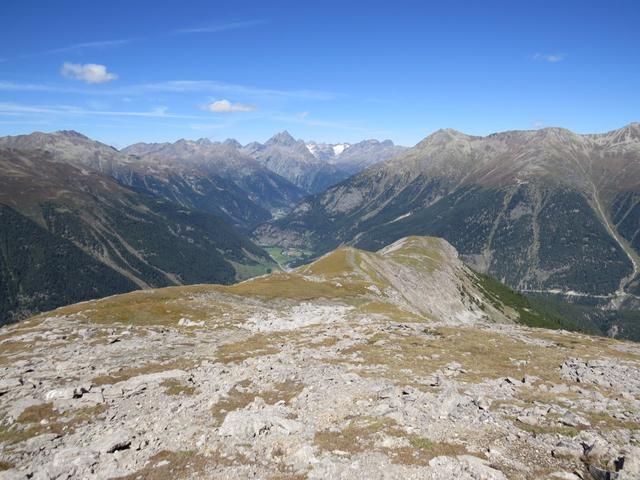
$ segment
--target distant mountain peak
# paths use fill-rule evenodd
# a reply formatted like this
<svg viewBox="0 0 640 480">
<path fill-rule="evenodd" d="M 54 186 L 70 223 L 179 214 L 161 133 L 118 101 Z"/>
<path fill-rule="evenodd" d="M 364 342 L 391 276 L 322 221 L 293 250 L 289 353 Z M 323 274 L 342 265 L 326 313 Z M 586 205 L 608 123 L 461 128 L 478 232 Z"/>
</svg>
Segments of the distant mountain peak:
<svg viewBox="0 0 640 480">
<path fill-rule="evenodd" d="M 209 146 L 213 145 L 213 143 L 210 139 L 206 138 L 201 138 L 195 141 L 196 144 L 202 146 Z"/>
<path fill-rule="evenodd" d="M 466 136 L 467 135 L 458 130 L 451 128 L 442 128 L 433 133 L 433 135 L 441 135 L 445 134 L 452 135 L 462 135 Z"/>
<path fill-rule="evenodd" d="M 457 130 L 450 128 L 443 128 L 445 129 L 440 129 L 434 132 L 429 135 L 416 145 L 417 147 L 421 146 L 424 147 L 429 145 L 440 144 L 447 144 L 452 140 L 457 139 L 464 140 L 472 138 L 472 137 Z"/>
<path fill-rule="evenodd" d="M 425 139 L 437 139 L 448 140 L 454 138 L 470 138 L 470 136 L 462 132 L 452 128 L 445 128 L 435 131 Z"/>
<path fill-rule="evenodd" d="M 536 131 L 544 135 L 554 134 L 557 135 L 575 135 L 575 133 L 565 128 L 559 127 L 546 127 L 538 130 Z"/>
<path fill-rule="evenodd" d="M 269 139 L 266 143 L 266 145 L 279 145 L 292 146 L 298 143 L 290 134 L 287 130 L 278 133 Z"/>
<path fill-rule="evenodd" d="M 86 140 L 91 140 L 86 136 L 74 130 L 61 130 L 54 133 L 57 135 L 72 138 L 74 138 Z"/>
<path fill-rule="evenodd" d="M 227 138 L 223 143 L 224 145 L 229 146 L 233 148 L 238 149 L 242 148 L 242 146 L 237 140 L 232 138 Z"/>
<path fill-rule="evenodd" d="M 609 139 L 610 142 L 614 144 L 624 144 L 630 142 L 634 143 L 640 141 L 640 123 L 636 122 L 633 122 L 619 129 L 604 134 L 604 137 Z"/>
</svg>

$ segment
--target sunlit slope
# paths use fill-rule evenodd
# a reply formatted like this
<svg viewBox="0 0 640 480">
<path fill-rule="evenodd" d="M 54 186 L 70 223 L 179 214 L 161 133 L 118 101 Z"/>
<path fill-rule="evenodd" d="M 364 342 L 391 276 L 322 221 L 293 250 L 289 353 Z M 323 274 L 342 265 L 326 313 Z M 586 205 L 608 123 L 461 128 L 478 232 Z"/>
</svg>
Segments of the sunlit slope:
<svg viewBox="0 0 640 480">
<path fill-rule="evenodd" d="M 117 320 L 129 323 L 156 321 L 162 323 L 176 321 L 186 315 L 200 320 L 213 318 L 225 309 L 236 310 L 235 305 L 264 305 L 270 308 L 286 310 L 302 302 L 321 302 L 346 306 L 356 313 L 377 313 L 409 318 L 457 323 L 484 321 L 503 323 L 522 323 L 539 326 L 556 327 L 563 325 L 559 318 L 551 318 L 535 309 L 526 299 L 493 280 L 472 271 L 460 260 L 456 251 L 447 241 L 434 237 L 406 237 L 376 252 L 370 252 L 350 247 L 339 248 L 311 263 L 288 272 L 279 272 L 255 278 L 229 286 L 211 285 L 171 288 L 129 294 L 58 309 L 55 314 L 68 314 L 82 312 L 92 318 Z"/>
</svg>

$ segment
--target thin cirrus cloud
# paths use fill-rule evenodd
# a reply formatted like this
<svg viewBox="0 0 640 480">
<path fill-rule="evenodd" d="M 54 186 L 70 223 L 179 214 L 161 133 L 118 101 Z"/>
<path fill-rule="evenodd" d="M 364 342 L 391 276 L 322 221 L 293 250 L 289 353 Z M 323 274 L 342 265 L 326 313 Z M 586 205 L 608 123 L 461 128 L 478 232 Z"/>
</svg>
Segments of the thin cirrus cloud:
<svg viewBox="0 0 640 480">
<path fill-rule="evenodd" d="M 205 80 L 175 80 L 165 82 L 127 85 L 113 88 L 94 90 L 48 84 L 19 83 L 8 81 L 0 81 L 0 91 L 30 91 L 53 92 L 95 95 L 95 94 L 112 95 L 126 95 L 130 96 L 157 93 L 186 93 L 190 92 L 217 93 L 240 95 L 256 98 L 272 98 L 313 100 L 326 101 L 345 96 L 342 94 L 333 92 L 313 90 L 283 90 L 263 88 L 252 86 Z"/>
<path fill-rule="evenodd" d="M 240 103 L 233 103 L 228 100 L 224 99 L 223 100 L 219 100 L 209 104 L 203 105 L 202 108 L 204 110 L 216 113 L 229 113 L 248 112 L 255 111 L 256 107 L 252 105 Z"/>
<path fill-rule="evenodd" d="M 534 60 L 547 62 L 552 63 L 556 63 L 565 60 L 566 54 L 562 53 L 550 54 L 537 53 L 532 56 Z"/>
<path fill-rule="evenodd" d="M 116 74 L 108 72 L 106 66 L 103 65 L 90 63 L 86 64 L 76 64 L 68 62 L 65 62 L 60 71 L 63 76 L 83 81 L 89 84 L 99 84 L 108 82 L 119 78 Z"/>
<path fill-rule="evenodd" d="M 331 92 L 312 90 L 283 90 L 263 88 L 252 86 L 205 80 L 175 80 L 166 82 L 132 85 L 128 87 L 123 87 L 123 91 L 131 93 L 129 94 L 160 93 L 210 92 L 221 93 L 226 93 L 264 98 L 264 97 L 298 99 L 323 100 L 332 100 L 343 95 L 337 93 Z"/>
<path fill-rule="evenodd" d="M 74 52 L 79 52 L 86 49 L 103 49 L 117 47 L 140 41 L 149 40 L 154 37 L 149 38 L 130 38 L 82 42 L 61 47 L 13 57 L 13 59 L 25 59 L 45 55 Z M 179 35 L 183 35 L 205 33 L 217 33 L 229 31 L 249 28 L 269 23 L 269 19 L 255 19 L 251 20 L 225 23 L 201 27 L 188 28 L 178 29 L 158 36 L 157 38 Z M 0 58 L 1 63 L 12 59 L 10 58 Z"/>
<path fill-rule="evenodd" d="M 65 105 L 28 105 L 17 103 L 0 102 L 0 115 L 20 116 L 39 115 L 45 114 L 50 115 L 65 116 L 69 115 L 74 116 L 96 116 L 119 117 L 138 117 L 168 119 L 177 119 L 206 120 L 206 118 L 201 116 L 177 114 L 169 113 L 166 107 L 158 107 L 148 111 L 123 111 L 101 110 L 93 110 L 75 106 Z"/>
<path fill-rule="evenodd" d="M 80 52 L 87 49 L 106 49 L 125 45 L 142 39 L 138 38 L 128 38 L 126 39 L 105 40 L 99 41 L 83 42 L 52 49 L 45 50 L 33 53 L 19 55 L 15 57 L 0 59 L 0 62 L 18 59 L 27 59 L 40 56 L 67 53 Z"/>
<path fill-rule="evenodd" d="M 249 28 L 256 26 L 263 25 L 270 21 L 266 19 L 255 19 L 246 21 L 234 22 L 200 27 L 177 29 L 172 32 L 172 35 L 183 35 L 205 33 L 216 33 Z"/>
<path fill-rule="evenodd" d="M 85 49 L 99 49 L 108 48 L 125 45 L 137 40 L 133 38 L 128 39 L 122 39 L 98 41 L 79 43 L 59 48 L 44 51 L 40 54 L 49 54 L 70 52 L 79 51 Z"/>
</svg>

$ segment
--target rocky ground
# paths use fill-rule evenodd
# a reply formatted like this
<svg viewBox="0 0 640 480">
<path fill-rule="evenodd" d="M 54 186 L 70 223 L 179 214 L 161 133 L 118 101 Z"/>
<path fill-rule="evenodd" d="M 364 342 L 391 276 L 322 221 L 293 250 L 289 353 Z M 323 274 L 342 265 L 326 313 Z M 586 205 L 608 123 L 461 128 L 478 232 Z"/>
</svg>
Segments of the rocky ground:
<svg viewBox="0 0 640 480">
<path fill-rule="evenodd" d="M 374 255 L 355 251 L 327 258 L 295 272 L 257 279 L 230 287 L 208 286 L 184 287 L 134 293 L 59 309 L 0 331 L 0 479 L 174 479 L 178 478 L 337 479 L 640 479 L 640 345 L 566 332 L 523 327 L 510 321 L 508 306 L 481 308 L 482 295 L 466 279 L 467 272 L 446 243 L 418 244 L 416 239 Z M 408 262 L 426 254 L 432 261 Z M 447 282 L 459 283 L 455 296 Z M 378 277 L 366 268 L 375 264 Z M 456 302 L 468 307 L 465 315 Z"/>
</svg>

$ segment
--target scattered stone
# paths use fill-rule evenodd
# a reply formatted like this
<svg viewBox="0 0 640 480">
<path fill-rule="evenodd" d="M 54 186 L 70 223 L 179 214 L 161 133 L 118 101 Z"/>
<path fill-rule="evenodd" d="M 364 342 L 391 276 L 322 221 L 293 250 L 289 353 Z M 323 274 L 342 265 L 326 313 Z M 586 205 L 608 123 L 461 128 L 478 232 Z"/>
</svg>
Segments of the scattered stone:
<svg viewBox="0 0 640 480">
<path fill-rule="evenodd" d="M 615 472 L 613 472 L 597 467 L 593 465 L 589 465 L 588 470 L 590 474 L 594 480 L 615 480 L 619 479 L 619 475 Z"/>
<path fill-rule="evenodd" d="M 120 429 L 106 434 L 99 440 L 95 446 L 95 450 L 101 453 L 112 453 L 121 450 L 128 449 L 131 445 L 133 435 L 128 430 Z"/>
<path fill-rule="evenodd" d="M 184 317 L 179 319 L 178 324 L 179 326 L 188 327 L 203 327 L 205 323 L 204 321 L 198 321 L 200 322 L 193 321 L 187 318 Z"/>
<path fill-rule="evenodd" d="M 541 424 L 542 422 L 541 417 L 537 415 L 532 414 L 528 414 L 526 415 L 522 415 L 517 417 L 516 419 L 521 423 L 531 426 L 537 426 Z"/>
<path fill-rule="evenodd" d="M 577 460 L 577 459 L 581 458 L 584 452 L 584 449 L 582 445 L 569 439 L 561 439 L 555 446 L 552 450 L 552 455 L 557 458 L 569 458 Z"/>
<path fill-rule="evenodd" d="M 484 396 L 480 396 L 474 400 L 475 405 L 481 410 L 489 410 L 491 406 L 491 400 Z"/>
<path fill-rule="evenodd" d="M 13 377 L 15 378 L 4 378 L 0 379 L 0 396 L 5 394 L 14 388 L 18 388 L 22 386 L 22 382 L 19 378 Z"/>
<path fill-rule="evenodd" d="M 302 426 L 299 422 L 286 418 L 277 407 L 264 407 L 264 402 L 257 400 L 246 409 L 233 411 L 227 414 L 222 425 L 219 430 L 219 435 L 223 437 L 232 437 L 237 441 L 251 441 L 256 437 L 275 434 L 289 435 L 301 430 Z"/>
<path fill-rule="evenodd" d="M 59 400 L 68 400 L 76 398 L 76 389 L 73 387 L 64 387 L 66 388 L 55 389 L 50 391 L 46 393 L 45 398 L 46 401 Z"/>
<path fill-rule="evenodd" d="M 564 425 L 572 427 L 589 427 L 590 425 L 589 421 L 582 417 L 567 410 L 562 416 L 559 421 Z"/>
</svg>

